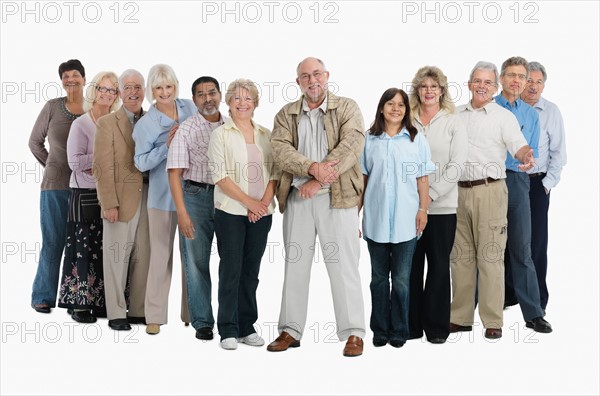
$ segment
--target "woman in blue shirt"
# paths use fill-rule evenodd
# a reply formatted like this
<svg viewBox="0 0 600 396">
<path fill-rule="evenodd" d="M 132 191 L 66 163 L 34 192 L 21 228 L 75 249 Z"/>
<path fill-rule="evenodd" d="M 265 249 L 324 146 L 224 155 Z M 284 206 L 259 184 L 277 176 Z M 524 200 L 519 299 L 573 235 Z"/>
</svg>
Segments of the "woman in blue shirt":
<svg viewBox="0 0 600 396">
<path fill-rule="evenodd" d="M 409 287 L 412 258 L 417 239 L 423 231 L 427 223 L 428 191 L 428 174 L 435 171 L 435 166 L 431 161 L 430 150 L 426 140 L 411 123 L 410 111 L 407 93 L 397 88 L 390 88 L 384 92 L 378 104 L 375 119 L 366 139 L 361 164 L 365 187 L 363 195 L 363 235 L 368 245 L 372 268 L 372 278 L 370 286 L 372 298 L 372 310 L 370 326 L 374 334 L 374 346 L 383 346 L 388 343 L 397 348 L 403 346 L 408 337 Z M 390 273 L 392 281 L 391 293 L 389 284 Z"/>
<path fill-rule="evenodd" d="M 149 101 L 153 104 L 143 117 L 135 124 L 133 136 L 135 143 L 135 165 L 142 172 L 149 172 L 148 216 L 151 248 L 145 303 L 146 333 L 151 334 L 159 334 L 160 324 L 167 324 L 168 295 L 171 281 L 173 246 L 177 220 L 176 210 L 170 192 L 166 167 L 168 148 L 180 124 L 198 111 L 195 105 L 191 100 L 178 99 L 178 81 L 172 67 L 162 64 L 157 64 L 151 68 L 148 78 L 146 94 Z"/>
</svg>

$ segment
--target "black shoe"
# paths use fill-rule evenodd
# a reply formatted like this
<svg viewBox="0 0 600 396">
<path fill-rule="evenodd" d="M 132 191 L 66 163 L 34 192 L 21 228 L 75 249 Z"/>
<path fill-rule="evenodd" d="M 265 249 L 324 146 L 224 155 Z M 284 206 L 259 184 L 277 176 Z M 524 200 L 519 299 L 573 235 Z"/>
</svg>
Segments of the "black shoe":
<svg viewBox="0 0 600 396">
<path fill-rule="evenodd" d="M 127 316 L 127 320 L 129 324 L 140 324 L 147 325 L 145 317 L 141 317 Z"/>
<path fill-rule="evenodd" d="M 94 323 L 98 320 L 97 319 L 90 311 L 86 310 L 82 311 L 74 310 L 71 316 L 74 321 L 81 323 Z"/>
<path fill-rule="evenodd" d="M 518 300 L 516 297 L 512 297 L 514 298 L 505 299 L 503 308 L 506 309 L 511 306 L 515 306 L 515 305 L 519 304 Z"/>
<path fill-rule="evenodd" d="M 376 347 L 380 347 L 385 346 L 388 342 L 388 340 L 386 339 L 374 338 L 373 341 L 373 345 Z"/>
<path fill-rule="evenodd" d="M 119 319 L 117 319 L 109 320 L 108 323 L 109 327 L 114 330 L 119 331 L 126 331 L 131 330 L 131 327 L 127 319 L 123 318 Z"/>
<path fill-rule="evenodd" d="M 552 328 L 549 322 L 548 322 L 542 317 L 539 317 L 535 318 L 530 321 L 526 321 L 526 327 L 532 329 L 536 332 L 543 333 L 550 333 L 552 332 Z"/>
<path fill-rule="evenodd" d="M 446 342 L 446 338 L 438 337 L 431 337 L 433 338 L 428 338 L 428 342 L 432 343 L 433 344 L 443 344 Z"/>
<path fill-rule="evenodd" d="M 203 327 L 201 328 L 196 330 L 196 335 L 194 336 L 198 339 L 203 340 L 212 340 L 213 338 L 213 332 L 211 327 Z"/>
<path fill-rule="evenodd" d="M 43 304 L 33 304 L 32 302 L 31 306 L 36 312 L 40 313 L 49 314 L 51 311 L 51 309 L 49 305 Z"/>
<path fill-rule="evenodd" d="M 405 341 L 397 340 L 390 340 L 389 342 L 391 346 L 396 347 L 394 348 L 399 348 L 405 345 Z"/>
<path fill-rule="evenodd" d="M 72 308 L 68 308 L 67 310 L 67 314 L 70 315 L 72 315 L 74 312 Z"/>
</svg>

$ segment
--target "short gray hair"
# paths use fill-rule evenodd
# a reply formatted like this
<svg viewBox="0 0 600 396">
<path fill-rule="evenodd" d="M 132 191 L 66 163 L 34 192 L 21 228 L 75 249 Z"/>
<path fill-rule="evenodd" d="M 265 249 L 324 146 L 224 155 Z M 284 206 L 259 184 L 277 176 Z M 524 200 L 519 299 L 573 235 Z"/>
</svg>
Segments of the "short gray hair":
<svg viewBox="0 0 600 396">
<path fill-rule="evenodd" d="M 301 61 L 297 66 L 297 76 L 299 73 L 300 67 L 303 62 L 309 59 L 314 59 L 319 63 L 320 63 L 323 68 L 324 71 L 328 71 L 327 70 L 325 63 L 320 59 L 315 57 L 308 57 Z"/>
<path fill-rule="evenodd" d="M 547 78 L 547 75 L 545 67 L 540 63 L 535 61 L 531 61 L 533 62 L 529 62 L 529 71 L 539 71 L 541 72 L 543 77 L 543 81 L 546 82 Z"/>
<path fill-rule="evenodd" d="M 177 78 L 173 69 L 169 66 L 165 64 L 157 64 L 152 67 L 149 72 L 147 85 L 146 92 L 146 97 L 151 104 L 154 100 L 152 90 L 157 87 L 164 83 L 173 85 L 175 88 L 175 98 L 178 98 L 179 90 L 179 82 Z"/>
<path fill-rule="evenodd" d="M 495 64 L 490 62 L 483 61 L 479 61 L 474 67 L 471 72 L 469 77 L 469 81 L 473 80 L 473 76 L 476 71 L 481 69 L 486 70 L 493 71 L 495 75 L 496 81 L 495 81 L 497 85 L 499 81 L 499 77 L 498 70 Z"/>
<path fill-rule="evenodd" d="M 142 83 L 142 87 L 145 83 L 144 82 L 145 80 L 142 74 L 138 71 L 134 69 L 127 69 L 118 77 L 119 90 L 122 91 L 124 90 L 124 85 L 123 81 L 127 78 L 132 76 L 136 76 L 140 78 Z"/>
<path fill-rule="evenodd" d="M 529 71 L 529 65 L 527 61 L 527 60 L 522 57 L 518 56 L 508 58 L 506 61 L 504 61 L 501 67 L 501 73 L 499 73 L 503 76 L 504 75 L 507 68 L 511 66 L 523 66 L 525 69 L 528 77 Z"/>
</svg>

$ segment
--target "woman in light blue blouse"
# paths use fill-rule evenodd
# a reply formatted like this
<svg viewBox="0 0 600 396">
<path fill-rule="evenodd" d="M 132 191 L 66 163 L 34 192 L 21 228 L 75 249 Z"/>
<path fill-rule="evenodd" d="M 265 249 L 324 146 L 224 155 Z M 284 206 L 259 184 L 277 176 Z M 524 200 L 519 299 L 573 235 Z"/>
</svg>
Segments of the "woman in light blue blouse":
<svg viewBox="0 0 600 396">
<path fill-rule="evenodd" d="M 145 302 L 146 333 L 151 334 L 159 334 L 161 324 L 166 324 L 168 315 L 168 295 L 170 287 L 172 271 L 173 245 L 177 221 L 176 210 L 171 197 L 166 169 L 168 148 L 180 124 L 198 111 L 195 105 L 191 100 L 178 99 L 178 81 L 172 67 L 162 64 L 157 64 L 151 68 L 147 81 L 146 96 L 152 105 L 146 113 L 135 125 L 133 136 L 135 143 L 135 165 L 142 172 L 149 172 L 148 214 L 151 250 Z"/>
<path fill-rule="evenodd" d="M 428 174 L 435 171 L 435 166 L 431 161 L 430 150 L 426 140 L 411 123 L 408 95 L 399 88 L 390 88 L 384 92 L 378 104 L 375 119 L 366 139 L 361 161 L 365 187 L 363 195 L 363 235 L 368 245 L 372 268 L 372 278 L 370 286 L 372 298 L 372 310 L 370 326 L 374 334 L 373 342 L 375 346 L 383 346 L 388 343 L 397 348 L 402 347 L 408 338 L 409 286 L 412 258 L 417 240 L 427 224 L 428 190 Z M 390 273 L 392 284 L 390 293 Z"/>
</svg>

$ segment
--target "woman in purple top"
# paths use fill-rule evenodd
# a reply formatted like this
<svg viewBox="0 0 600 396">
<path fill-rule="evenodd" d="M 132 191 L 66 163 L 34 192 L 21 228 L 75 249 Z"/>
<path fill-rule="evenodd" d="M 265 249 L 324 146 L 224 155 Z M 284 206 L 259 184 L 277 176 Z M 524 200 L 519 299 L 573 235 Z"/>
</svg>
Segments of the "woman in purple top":
<svg viewBox="0 0 600 396">
<path fill-rule="evenodd" d="M 72 59 L 60 64 L 58 72 L 67 95 L 48 101 L 39 115 L 30 136 L 29 147 L 33 155 L 44 168 L 40 200 L 40 217 L 42 237 L 42 245 L 38 267 L 32 289 L 31 307 L 41 313 L 49 313 L 56 303 L 58 281 L 67 225 L 67 218 L 70 170 L 68 164 L 66 152 L 67 139 L 72 122 L 83 113 L 83 88 L 85 84 L 85 69 L 79 60 Z M 49 150 L 45 149 L 47 139 Z"/>
<path fill-rule="evenodd" d="M 69 205 L 65 254 L 59 294 L 59 307 L 68 308 L 74 321 L 84 323 L 92 323 L 96 321 L 96 316 L 106 316 L 102 259 L 102 221 L 97 200 L 95 180 L 92 174 L 94 141 L 97 119 L 118 108 L 120 101 L 118 95 L 118 78 L 114 72 L 99 72 L 87 88 L 83 110 L 87 112 L 72 124 L 67 143 L 68 162 L 72 172 L 70 180 L 71 193 L 69 199 Z M 89 208 L 93 214 L 88 213 Z"/>
</svg>

